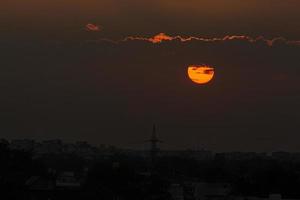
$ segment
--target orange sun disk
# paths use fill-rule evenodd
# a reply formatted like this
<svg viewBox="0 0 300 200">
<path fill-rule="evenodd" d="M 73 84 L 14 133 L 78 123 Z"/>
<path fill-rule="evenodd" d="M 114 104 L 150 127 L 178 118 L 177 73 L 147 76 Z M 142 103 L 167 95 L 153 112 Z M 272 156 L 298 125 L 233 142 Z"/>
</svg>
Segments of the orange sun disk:
<svg viewBox="0 0 300 200">
<path fill-rule="evenodd" d="M 214 68 L 210 67 L 206 65 L 190 65 L 188 68 L 188 75 L 191 80 L 195 83 L 200 84 L 205 84 L 209 82 L 213 79 L 214 75 Z"/>
</svg>

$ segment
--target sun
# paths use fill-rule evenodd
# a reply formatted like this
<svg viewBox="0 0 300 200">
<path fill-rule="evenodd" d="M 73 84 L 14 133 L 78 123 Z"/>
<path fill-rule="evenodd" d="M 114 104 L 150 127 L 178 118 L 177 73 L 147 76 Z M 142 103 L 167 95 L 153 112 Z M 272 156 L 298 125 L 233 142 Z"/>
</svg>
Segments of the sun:
<svg viewBox="0 0 300 200">
<path fill-rule="evenodd" d="M 201 84 L 205 84 L 209 82 L 213 79 L 214 75 L 214 68 L 211 67 L 206 65 L 190 65 L 188 68 L 187 72 L 189 77 L 194 83 Z"/>
</svg>

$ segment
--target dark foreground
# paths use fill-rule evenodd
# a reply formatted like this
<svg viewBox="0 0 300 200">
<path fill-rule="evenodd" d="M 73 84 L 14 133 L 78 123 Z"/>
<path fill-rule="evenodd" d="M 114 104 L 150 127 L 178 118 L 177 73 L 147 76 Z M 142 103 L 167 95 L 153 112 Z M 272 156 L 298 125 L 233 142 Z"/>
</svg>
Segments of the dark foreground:
<svg viewBox="0 0 300 200">
<path fill-rule="evenodd" d="M 129 151 L 118 150 L 112 147 L 101 150 L 97 149 L 87 150 L 82 143 L 79 150 L 71 152 L 62 151 L 58 152 L 50 151 L 36 154 L 36 152 L 10 148 L 10 144 L 3 139 L 0 144 L 0 183 L 1 193 L 0 199 L 36 200 L 85 199 L 108 199 L 141 200 L 145 199 L 180 200 L 193 200 L 200 199 L 207 200 L 240 199 L 258 200 L 269 199 L 273 200 L 288 199 L 300 199 L 300 160 L 297 155 L 281 152 L 274 153 L 271 157 L 265 154 L 249 153 L 231 153 L 215 154 L 211 156 L 193 157 L 194 151 L 179 151 L 173 154 L 161 153 L 155 157 L 148 156 L 147 152 Z"/>
</svg>

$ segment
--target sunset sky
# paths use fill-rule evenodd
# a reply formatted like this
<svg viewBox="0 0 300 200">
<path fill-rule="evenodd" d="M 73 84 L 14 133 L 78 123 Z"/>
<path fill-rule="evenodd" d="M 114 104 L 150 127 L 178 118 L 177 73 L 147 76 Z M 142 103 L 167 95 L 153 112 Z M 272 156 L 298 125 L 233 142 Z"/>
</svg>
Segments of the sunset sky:
<svg viewBox="0 0 300 200">
<path fill-rule="evenodd" d="M 0 76 L 1 97 L 0 101 L 1 137 L 12 139 L 18 138 L 49 139 L 59 138 L 67 141 L 86 140 L 94 144 L 110 144 L 122 147 L 142 148 L 144 140 L 150 137 L 152 124 L 157 123 L 159 137 L 166 142 L 161 147 L 171 149 L 196 148 L 205 148 L 217 151 L 272 151 L 281 150 L 300 151 L 299 141 L 300 107 L 300 0 L 144 0 L 5 0 L 0 2 L 0 51 L 1 55 Z M 198 85 L 191 81 L 187 74 L 188 66 L 205 64 L 214 68 L 214 79 L 207 84 Z"/>
</svg>

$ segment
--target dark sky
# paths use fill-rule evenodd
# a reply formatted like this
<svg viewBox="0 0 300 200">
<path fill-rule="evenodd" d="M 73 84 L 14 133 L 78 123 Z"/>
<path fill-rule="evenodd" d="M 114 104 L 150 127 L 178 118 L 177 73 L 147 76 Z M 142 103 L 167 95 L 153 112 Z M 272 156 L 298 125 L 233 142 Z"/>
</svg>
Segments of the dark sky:
<svg viewBox="0 0 300 200">
<path fill-rule="evenodd" d="M 299 151 L 300 93 L 300 42 L 294 42 L 300 40 L 300 2 L 296 0 L 192 0 L 188 1 L 170 0 L 139 1 L 135 0 L 48 0 L 44 1 L 32 0 L 9 0 L 0 3 L 0 51 L 1 55 L 0 74 L 0 85 L 1 93 L 0 104 L 1 118 L 0 136 L 11 139 L 18 138 L 50 139 L 59 138 L 69 141 L 86 140 L 94 144 L 111 144 L 123 147 L 142 148 L 144 140 L 150 136 L 152 123 L 157 123 L 159 137 L 166 141 L 163 148 L 191 148 L 202 147 L 217 151 L 269 151 L 282 150 Z M 203 62 L 215 68 L 215 78 L 207 85 L 196 85 L 187 76 L 187 67 L 191 64 L 202 64 Z M 154 44 L 146 40 L 161 32 L 171 36 L 207 38 L 211 41 L 194 40 L 183 42 L 178 39 Z M 261 39 L 255 42 L 244 39 L 237 39 L 222 41 L 212 41 L 211 38 L 222 38 L 228 35 L 240 35 L 254 37 L 262 36 L 268 39 L 283 37 L 287 39 L 278 39 L 271 46 Z M 104 39 L 119 41 L 130 36 L 144 38 L 115 43 Z M 86 30 L 86 24 L 93 24 L 98 30 Z"/>
</svg>

